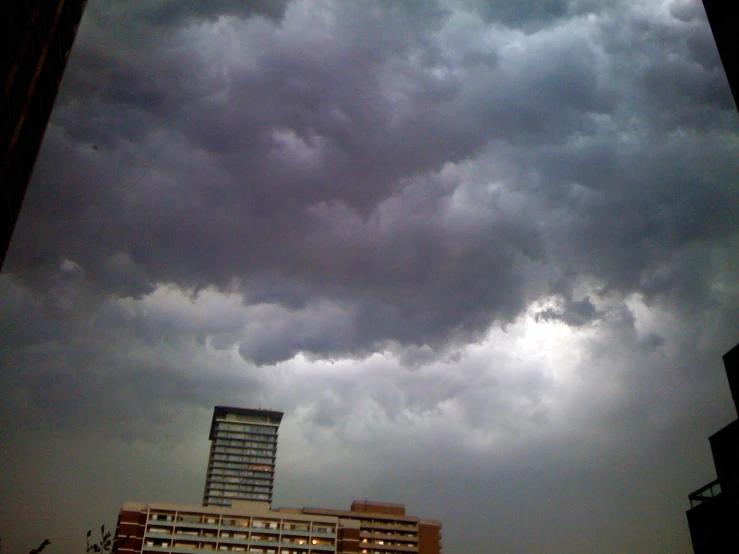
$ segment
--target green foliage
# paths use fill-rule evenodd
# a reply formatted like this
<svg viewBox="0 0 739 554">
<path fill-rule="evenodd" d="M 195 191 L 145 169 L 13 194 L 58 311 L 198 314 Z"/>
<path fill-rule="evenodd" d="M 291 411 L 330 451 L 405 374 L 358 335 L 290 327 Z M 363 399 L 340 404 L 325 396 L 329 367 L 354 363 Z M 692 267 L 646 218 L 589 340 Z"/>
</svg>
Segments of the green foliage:
<svg viewBox="0 0 739 554">
<path fill-rule="evenodd" d="M 31 550 L 29 554 L 39 554 L 50 544 L 50 540 L 49 539 L 45 539 L 36 549 Z"/>
<path fill-rule="evenodd" d="M 111 531 L 106 531 L 105 525 L 102 525 L 100 529 L 100 541 L 90 544 L 90 538 L 92 531 L 87 531 L 86 544 L 86 554 L 116 554 L 120 545 L 125 544 L 129 538 L 127 535 L 119 544 L 118 538 L 113 536 Z"/>
<path fill-rule="evenodd" d="M 93 531 L 88 531 L 86 537 L 86 554 L 117 554 L 119 546 L 118 539 L 113 537 L 111 532 L 106 530 L 104 524 L 100 529 L 101 537 L 99 541 L 94 543 L 90 543 L 90 538 Z M 50 539 L 45 539 L 38 547 L 30 551 L 29 554 L 40 554 L 45 548 L 51 544 Z M 2 539 L 0 536 L 0 554 L 3 554 Z M 120 544 L 124 544 L 129 540 L 129 535 L 122 540 Z"/>
<path fill-rule="evenodd" d="M 37 548 L 31 550 L 29 554 L 39 554 L 50 544 L 50 540 L 49 539 L 45 539 Z M 2 554 L 3 550 L 2 545 L 2 539 L 0 536 L 0 554 Z"/>
</svg>

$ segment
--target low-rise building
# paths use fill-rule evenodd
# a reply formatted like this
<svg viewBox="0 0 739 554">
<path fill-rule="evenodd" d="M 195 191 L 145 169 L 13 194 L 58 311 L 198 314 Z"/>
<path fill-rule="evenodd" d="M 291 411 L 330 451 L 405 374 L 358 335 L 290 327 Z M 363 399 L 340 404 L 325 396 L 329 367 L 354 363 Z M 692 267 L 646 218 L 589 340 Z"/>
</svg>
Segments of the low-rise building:
<svg viewBox="0 0 739 554">
<path fill-rule="evenodd" d="M 212 552 L 241 552 L 247 554 L 313 554 L 358 553 L 359 525 L 356 521 L 315 514 L 304 514 L 297 511 L 272 511 L 268 503 L 234 501 L 231 507 L 177 505 L 173 504 L 125 502 L 119 513 L 116 537 L 119 554 L 200 554 Z"/>
<path fill-rule="evenodd" d="M 235 501 L 232 506 L 196 506 L 155 503 L 126 502 L 120 510 L 116 534 L 119 554 L 207 554 L 214 551 L 253 554 L 394 554 L 402 553 L 439 554 L 441 550 L 441 526 L 439 522 L 406 515 L 404 505 L 356 500 L 348 511 L 318 508 L 280 508 L 272 511 L 268 503 Z"/>
</svg>

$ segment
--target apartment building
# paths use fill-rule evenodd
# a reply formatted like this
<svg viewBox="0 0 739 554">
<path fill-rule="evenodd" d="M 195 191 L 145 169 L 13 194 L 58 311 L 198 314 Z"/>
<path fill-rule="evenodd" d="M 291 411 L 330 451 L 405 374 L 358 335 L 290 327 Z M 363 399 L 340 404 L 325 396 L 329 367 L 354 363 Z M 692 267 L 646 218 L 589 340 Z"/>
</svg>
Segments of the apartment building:
<svg viewBox="0 0 739 554">
<path fill-rule="evenodd" d="M 318 508 L 280 508 L 272 511 L 268 503 L 235 501 L 229 506 L 193 506 L 156 503 L 125 502 L 119 513 L 116 535 L 120 554 L 207 554 L 214 551 L 250 554 L 394 554 L 398 553 L 441 554 L 441 526 L 439 522 L 406 515 L 404 505 L 362 501 L 354 501 L 349 511 Z"/>
<path fill-rule="evenodd" d="M 313 515 L 286 511 L 272 511 L 268 503 L 234 501 L 231 506 L 193 506 L 156 503 L 125 502 L 119 513 L 116 536 L 119 554 L 204 554 L 216 551 L 250 554 L 353 554 L 358 552 L 359 526 L 357 522 L 332 516 Z"/>
</svg>

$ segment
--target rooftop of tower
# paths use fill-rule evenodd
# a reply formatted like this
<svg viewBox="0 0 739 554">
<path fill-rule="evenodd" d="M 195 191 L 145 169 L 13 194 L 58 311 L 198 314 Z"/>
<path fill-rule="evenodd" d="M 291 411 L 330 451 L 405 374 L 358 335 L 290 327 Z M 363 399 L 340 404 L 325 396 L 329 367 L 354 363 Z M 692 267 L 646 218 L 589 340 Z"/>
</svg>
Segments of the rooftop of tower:
<svg viewBox="0 0 739 554">
<path fill-rule="evenodd" d="M 228 415 L 232 415 L 241 416 L 247 418 L 252 418 L 257 422 L 261 420 L 266 423 L 276 424 L 279 425 L 283 416 L 283 412 L 268 410 L 221 406 L 216 406 L 214 410 L 209 437 L 212 441 L 214 437 L 215 427 L 217 420 L 222 419 Z"/>
</svg>

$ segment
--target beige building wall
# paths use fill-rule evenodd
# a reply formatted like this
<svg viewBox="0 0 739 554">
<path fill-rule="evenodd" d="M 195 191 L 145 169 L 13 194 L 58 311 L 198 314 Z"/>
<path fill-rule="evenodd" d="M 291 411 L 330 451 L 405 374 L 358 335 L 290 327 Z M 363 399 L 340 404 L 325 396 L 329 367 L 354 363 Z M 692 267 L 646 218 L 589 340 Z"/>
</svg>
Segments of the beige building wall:
<svg viewBox="0 0 739 554">
<path fill-rule="evenodd" d="M 305 514 L 300 512 L 277 512 L 270 510 L 269 503 L 249 502 L 236 502 L 230 507 L 208 507 L 157 503 L 147 504 L 126 502 L 120 510 L 116 535 L 120 554 L 202 554 L 212 551 L 251 554 L 330 554 L 357 551 L 344 548 L 352 545 L 351 537 L 358 534 L 358 523 L 349 520 L 344 521 L 337 517 Z"/>
</svg>

